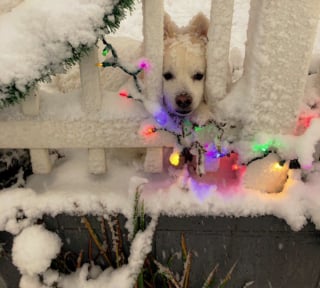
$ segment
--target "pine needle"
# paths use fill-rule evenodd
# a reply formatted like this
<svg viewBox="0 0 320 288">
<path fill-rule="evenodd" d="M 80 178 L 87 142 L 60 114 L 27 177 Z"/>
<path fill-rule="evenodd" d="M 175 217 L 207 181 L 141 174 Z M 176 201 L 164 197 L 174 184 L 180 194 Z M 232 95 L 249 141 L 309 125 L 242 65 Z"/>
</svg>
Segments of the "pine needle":
<svg viewBox="0 0 320 288">
<path fill-rule="evenodd" d="M 210 288 L 210 287 L 214 282 L 216 273 L 218 269 L 219 265 L 220 264 L 216 264 L 216 265 L 212 270 L 206 280 L 204 284 L 203 283 L 203 288 Z"/>
</svg>

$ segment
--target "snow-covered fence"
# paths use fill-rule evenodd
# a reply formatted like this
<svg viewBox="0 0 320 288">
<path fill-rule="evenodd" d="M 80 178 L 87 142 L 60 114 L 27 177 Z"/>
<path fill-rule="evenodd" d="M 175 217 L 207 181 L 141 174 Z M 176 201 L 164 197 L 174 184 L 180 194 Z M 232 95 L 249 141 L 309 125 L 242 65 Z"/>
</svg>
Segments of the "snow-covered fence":
<svg viewBox="0 0 320 288">
<path fill-rule="evenodd" d="M 248 37 L 243 77 L 233 88 L 231 93 L 240 91 L 247 96 L 247 105 L 250 116 L 242 134 L 250 136 L 259 131 L 274 133 L 286 133 L 292 131 L 297 114 L 300 101 L 303 95 L 320 9 L 320 2 L 316 0 L 303 1 L 299 0 L 284 1 L 270 0 L 252 0 L 251 4 Z M 128 119 L 108 120 L 94 118 L 95 114 L 103 112 L 101 88 L 98 70 L 95 66 L 98 58 L 96 49 L 92 50 L 80 63 L 82 90 L 80 102 L 82 111 L 85 115 L 78 120 L 56 119 L 39 116 L 41 109 L 41 97 L 36 90 L 22 103 L 23 116 L 17 118 L 0 121 L 1 136 L 0 141 L 0 148 L 30 148 L 34 173 L 48 173 L 52 169 L 48 149 L 71 148 L 88 148 L 89 171 L 93 173 L 104 173 L 107 168 L 105 149 L 115 147 L 147 147 L 145 169 L 151 172 L 162 171 L 162 146 L 172 146 L 175 140 L 170 137 L 157 137 L 149 142 L 131 131 L 138 131 L 140 123 Z M 211 19 L 208 36 L 207 67 L 207 76 L 206 87 L 209 105 L 214 108 L 218 102 L 226 96 L 228 81 L 228 64 L 234 0 L 212 0 Z M 159 47 L 163 47 L 163 0 L 151 1 L 143 0 L 143 27 L 145 56 L 152 64 L 152 72 L 145 75 L 146 96 L 150 99 L 157 97 L 161 88 L 163 51 Z"/>
</svg>

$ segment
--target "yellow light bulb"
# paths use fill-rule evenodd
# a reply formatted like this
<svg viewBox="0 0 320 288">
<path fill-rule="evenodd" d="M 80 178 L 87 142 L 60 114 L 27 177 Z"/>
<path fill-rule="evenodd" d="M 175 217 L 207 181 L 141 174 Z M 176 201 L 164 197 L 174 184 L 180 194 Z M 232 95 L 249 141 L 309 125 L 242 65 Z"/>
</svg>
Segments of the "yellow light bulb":
<svg viewBox="0 0 320 288">
<path fill-rule="evenodd" d="M 283 169 L 284 167 L 284 165 L 282 165 L 278 162 L 273 165 L 273 170 L 278 170 L 278 171 Z"/>
<path fill-rule="evenodd" d="M 103 63 L 97 63 L 96 66 L 99 67 L 103 67 Z"/>
<path fill-rule="evenodd" d="M 170 156 L 169 158 L 170 164 L 174 166 L 178 166 L 180 162 L 180 154 L 177 152 L 173 152 Z"/>
</svg>

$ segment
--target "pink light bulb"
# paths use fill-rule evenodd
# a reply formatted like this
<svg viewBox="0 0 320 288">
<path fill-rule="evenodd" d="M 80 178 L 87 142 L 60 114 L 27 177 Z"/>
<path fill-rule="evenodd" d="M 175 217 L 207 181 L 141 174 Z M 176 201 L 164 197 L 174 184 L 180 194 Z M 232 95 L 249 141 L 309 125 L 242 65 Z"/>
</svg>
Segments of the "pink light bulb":
<svg viewBox="0 0 320 288">
<path fill-rule="evenodd" d="M 138 65 L 140 69 L 143 69 L 145 71 L 149 71 L 150 69 L 150 65 L 151 67 L 149 60 L 144 58 L 140 60 Z"/>
</svg>

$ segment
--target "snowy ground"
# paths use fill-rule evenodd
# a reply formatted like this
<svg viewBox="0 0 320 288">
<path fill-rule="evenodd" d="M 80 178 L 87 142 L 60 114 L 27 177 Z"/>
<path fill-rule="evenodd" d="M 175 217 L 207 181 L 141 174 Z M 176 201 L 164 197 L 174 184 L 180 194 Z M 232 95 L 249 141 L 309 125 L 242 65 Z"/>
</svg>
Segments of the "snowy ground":
<svg viewBox="0 0 320 288">
<path fill-rule="evenodd" d="M 170 168 L 163 173 L 155 175 L 143 173 L 143 153 L 139 150 L 126 151 L 120 150 L 110 150 L 108 154 L 108 172 L 104 175 L 89 175 L 87 168 L 87 151 L 76 149 L 63 151 L 66 157 L 58 161 L 50 175 L 33 175 L 29 180 L 25 189 L 11 189 L 0 193 L 0 229 L 16 234 L 25 229 L 16 239 L 14 257 L 16 265 L 25 273 L 20 287 L 48 287 L 39 285 L 35 274 L 44 272 L 48 266 L 47 261 L 39 268 L 35 265 L 25 269 L 33 260 L 38 264 L 37 253 L 25 255 L 21 253 L 23 247 L 33 249 L 34 233 L 38 235 L 39 244 L 52 243 L 52 248 L 47 255 L 42 255 L 44 259 L 53 258 L 59 249 L 60 240 L 31 226 L 36 219 L 47 213 L 54 215 L 65 212 L 73 214 L 101 214 L 120 212 L 132 220 L 134 195 L 139 184 L 144 183 L 142 196 L 145 202 L 146 211 L 152 215 L 154 220 L 146 232 L 140 235 L 133 244 L 128 265 L 119 271 L 105 271 L 89 283 L 85 280 L 88 273 L 86 266 L 70 277 L 60 280 L 63 287 L 106 287 L 114 287 L 115 283 L 122 283 L 122 288 L 131 287 L 140 268 L 144 257 L 149 250 L 152 234 L 155 228 L 157 216 L 161 213 L 172 215 L 200 215 L 245 216 L 273 215 L 286 220 L 293 230 L 300 230 L 310 218 L 320 229 L 320 213 L 318 208 L 320 204 L 320 182 L 318 181 L 320 170 L 317 166 L 310 172 L 306 182 L 301 181 L 301 170 L 291 170 L 283 191 L 278 194 L 268 194 L 253 190 L 244 189 L 241 184 L 242 180 L 240 171 L 230 173 L 226 176 L 227 184 L 220 180 L 219 175 L 208 175 L 217 179 L 215 183 L 207 177 L 200 179 L 195 176 L 190 176 L 186 170 L 177 170 Z M 185 0 L 183 5 L 177 0 L 165 0 L 166 10 L 178 25 L 185 25 L 197 11 L 202 11 L 209 16 L 210 0 Z M 233 27 L 231 47 L 238 47 L 244 52 L 249 4 L 249 0 L 235 0 L 236 8 Z M 122 24 L 116 35 L 141 39 L 142 18 L 141 13 L 141 3 L 137 3 L 137 9 Z M 314 49 L 315 53 L 320 53 L 320 32 Z M 17 221 L 15 216 L 23 211 L 26 219 Z M 47 271 L 44 279 L 59 277 Z M 2 3 L 3 10 L 9 10 L 9 0 Z M 28 264 L 23 263 L 28 258 Z"/>
</svg>

